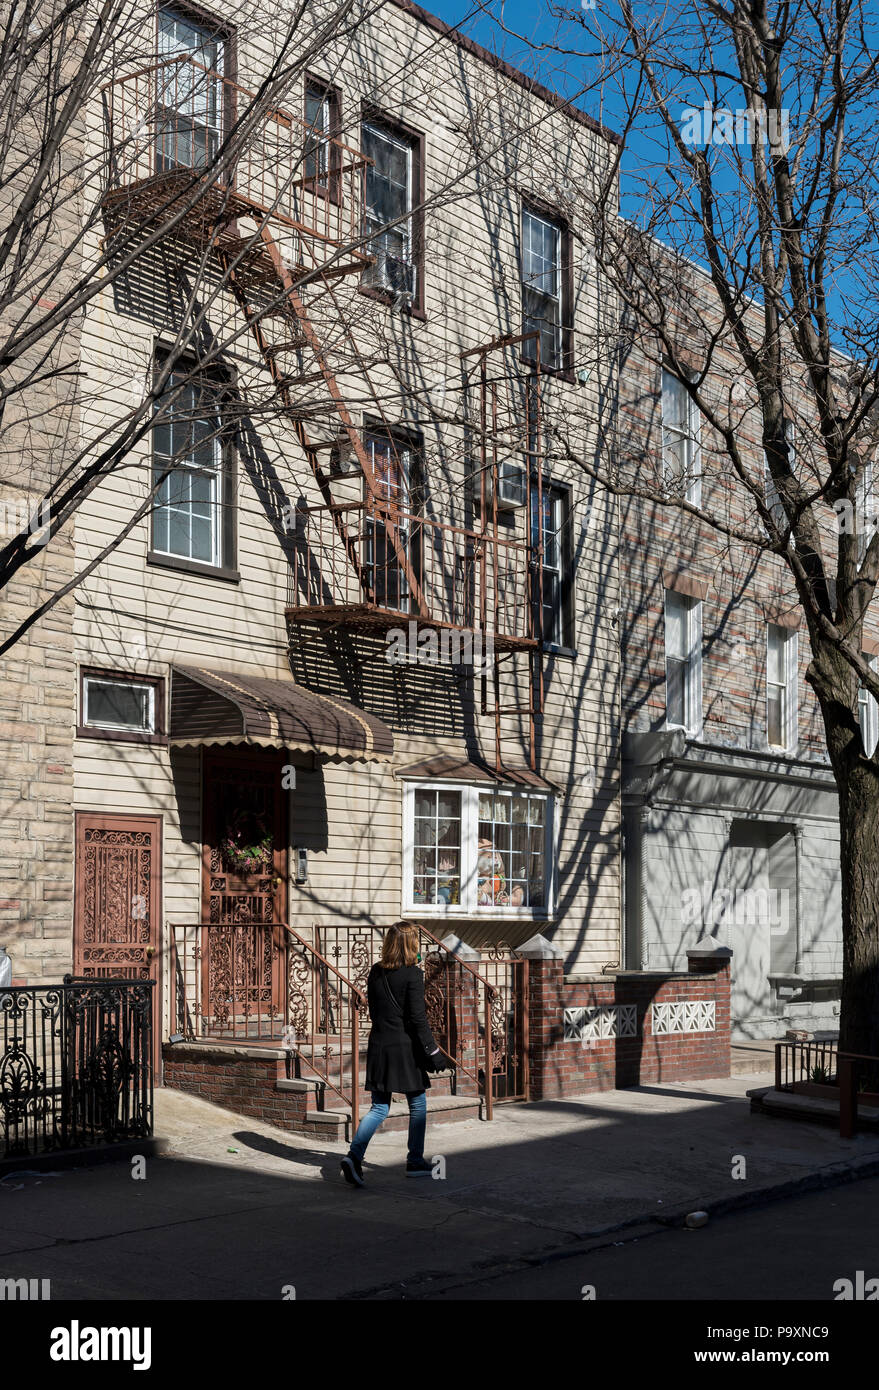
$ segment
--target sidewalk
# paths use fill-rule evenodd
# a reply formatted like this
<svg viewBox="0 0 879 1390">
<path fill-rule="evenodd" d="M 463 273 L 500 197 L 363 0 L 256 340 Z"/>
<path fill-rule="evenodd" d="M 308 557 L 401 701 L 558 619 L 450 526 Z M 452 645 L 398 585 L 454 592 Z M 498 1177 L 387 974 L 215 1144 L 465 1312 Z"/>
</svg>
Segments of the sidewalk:
<svg viewBox="0 0 879 1390">
<path fill-rule="evenodd" d="M 499 1107 L 496 1120 L 429 1127 L 426 1154 L 445 1159 L 445 1180 L 406 1180 L 404 1134 L 378 1135 L 369 1149 L 364 1191 L 344 1186 L 337 1171 L 342 1145 L 323 1146 L 245 1119 L 171 1090 L 157 1093 L 157 1132 L 170 1140 L 167 1155 L 149 1160 L 146 1181 L 133 1181 L 127 1162 L 49 1175 L 6 1179 L 0 1186 L 0 1277 L 51 1277 L 53 1297 L 279 1299 L 284 1285 L 295 1285 L 297 1298 L 408 1298 L 497 1269 L 512 1269 L 614 1237 L 613 1232 L 676 1222 L 693 1209 L 721 1210 L 879 1170 L 879 1134 L 842 1142 L 833 1129 L 752 1115 L 744 1092 L 767 1078 L 763 1075 L 649 1087 L 526 1106 Z"/>
</svg>

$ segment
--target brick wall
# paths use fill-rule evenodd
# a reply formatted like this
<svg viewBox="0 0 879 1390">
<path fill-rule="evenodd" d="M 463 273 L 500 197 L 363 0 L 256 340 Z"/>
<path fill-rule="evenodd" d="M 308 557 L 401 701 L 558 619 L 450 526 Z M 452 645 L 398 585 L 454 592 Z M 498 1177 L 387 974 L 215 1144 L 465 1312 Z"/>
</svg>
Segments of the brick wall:
<svg viewBox="0 0 879 1390">
<path fill-rule="evenodd" d="M 729 958 L 692 954 L 688 973 L 624 972 L 613 976 L 566 980 L 560 959 L 531 960 L 529 968 L 530 1092 L 532 1101 L 650 1083 L 729 1076 L 730 1064 Z M 627 1007 L 635 1014 L 635 1035 L 598 1038 L 592 1041 L 565 1040 L 565 1010 Z M 656 1033 L 653 1026 L 653 1005 L 688 1004 L 714 1004 L 714 1030 Z"/>
</svg>

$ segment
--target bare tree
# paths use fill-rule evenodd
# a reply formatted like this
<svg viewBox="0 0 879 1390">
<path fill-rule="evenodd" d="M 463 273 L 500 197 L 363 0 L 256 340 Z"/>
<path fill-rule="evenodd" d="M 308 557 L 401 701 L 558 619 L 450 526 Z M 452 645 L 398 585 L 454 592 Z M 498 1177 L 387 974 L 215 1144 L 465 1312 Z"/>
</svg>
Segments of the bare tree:
<svg viewBox="0 0 879 1390">
<path fill-rule="evenodd" d="M 619 318 L 594 349 L 605 371 L 635 349 L 653 366 L 667 365 L 683 384 L 703 423 L 700 495 L 685 475 L 670 479 L 649 452 L 607 435 L 602 457 L 583 457 L 572 419 L 553 421 L 554 446 L 610 491 L 677 519 L 678 536 L 711 536 L 728 559 L 766 566 L 804 616 L 812 651 L 806 677 L 816 695 L 839 796 L 843 948 L 840 1045 L 849 1051 L 879 1056 L 879 757 L 866 751 L 859 720 L 859 690 L 879 699 L 879 677 L 864 654 L 864 635 L 879 578 L 879 536 L 870 509 L 873 458 L 879 437 L 879 263 L 877 259 L 877 166 L 874 121 L 879 85 L 875 16 L 858 0 L 802 6 L 751 0 L 657 8 L 623 0 L 620 9 L 554 9 L 560 29 L 542 48 L 573 72 L 585 61 L 607 73 L 606 99 L 625 138 L 594 211 L 595 254 L 619 306 Z M 626 218 L 619 213 L 621 168 Z"/>
</svg>

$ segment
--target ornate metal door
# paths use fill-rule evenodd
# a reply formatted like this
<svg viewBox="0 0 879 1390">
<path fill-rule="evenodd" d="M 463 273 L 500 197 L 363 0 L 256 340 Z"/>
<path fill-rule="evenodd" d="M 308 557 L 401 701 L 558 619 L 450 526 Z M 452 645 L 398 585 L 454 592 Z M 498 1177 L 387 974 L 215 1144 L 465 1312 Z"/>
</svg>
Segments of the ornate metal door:
<svg viewBox="0 0 879 1390">
<path fill-rule="evenodd" d="M 209 1002 L 213 1028 L 222 1030 L 243 1018 L 252 1022 L 255 1037 L 260 1033 L 259 1020 L 279 1015 L 283 1008 L 283 958 L 287 873 L 287 795 L 282 789 L 282 759 L 278 753 L 205 754 L 203 790 L 203 841 L 202 920 L 207 926 L 203 966 L 203 995 Z"/>
<path fill-rule="evenodd" d="M 161 818 L 82 812 L 76 814 L 76 859 L 74 937 L 74 975 L 98 980 L 116 977 L 156 981 L 154 1037 L 156 1053 L 161 1041 L 159 988 L 161 851 Z"/>
</svg>

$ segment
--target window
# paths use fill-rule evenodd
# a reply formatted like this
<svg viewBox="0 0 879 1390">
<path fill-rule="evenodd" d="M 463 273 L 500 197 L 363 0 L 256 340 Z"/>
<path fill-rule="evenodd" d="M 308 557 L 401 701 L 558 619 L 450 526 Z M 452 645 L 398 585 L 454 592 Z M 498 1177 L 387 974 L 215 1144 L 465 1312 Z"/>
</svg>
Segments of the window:
<svg viewBox="0 0 879 1390">
<path fill-rule="evenodd" d="M 692 504 L 699 505 L 701 500 L 700 421 L 698 408 L 692 400 L 684 383 L 670 371 L 662 368 L 662 441 L 663 479 L 666 487 L 678 494 L 683 493 Z"/>
<path fill-rule="evenodd" d="M 374 162 L 365 169 L 365 232 L 370 238 L 367 249 L 376 261 L 364 274 L 362 285 L 413 302 L 419 290 L 417 282 L 416 229 L 413 213 L 418 182 L 418 148 L 415 140 L 382 123 L 367 121 L 362 128 L 362 151 Z"/>
<path fill-rule="evenodd" d="M 119 735 L 148 737 L 162 733 L 163 719 L 163 683 L 157 678 L 136 678 L 120 673 L 83 670 L 82 675 L 80 732 L 100 731 L 105 736 Z"/>
<path fill-rule="evenodd" d="M 364 442 L 374 479 L 378 504 L 387 508 L 396 536 L 396 546 L 384 521 L 367 516 L 365 567 L 367 581 L 379 606 L 402 612 L 410 612 L 411 588 L 408 573 L 416 577 L 420 568 L 417 540 L 413 535 L 411 514 L 414 509 L 413 484 L 413 449 L 410 443 L 381 432 L 366 432 Z"/>
<path fill-rule="evenodd" d="M 191 369 L 171 373 L 166 394 L 178 393 L 169 405 L 156 404 L 157 420 L 153 427 L 153 460 L 154 482 L 159 485 L 153 509 L 152 546 L 153 553 L 217 568 L 228 568 L 232 563 L 232 477 L 222 419 L 222 387 L 218 381 L 190 381 Z M 167 469 L 172 469 L 159 484 Z"/>
<path fill-rule="evenodd" d="M 855 523 L 857 535 L 857 548 L 858 566 L 862 565 L 872 537 L 875 533 L 877 524 L 874 485 L 874 464 L 872 459 L 866 459 L 856 490 Z"/>
<path fill-rule="evenodd" d="M 560 370 L 565 364 L 566 350 L 567 309 L 564 279 L 563 252 L 567 239 L 561 224 L 525 206 L 522 210 L 521 244 L 522 248 L 522 333 L 539 333 L 541 366 Z M 527 360 L 536 361 L 536 345 L 533 339 L 523 344 L 523 357 Z"/>
<path fill-rule="evenodd" d="M 304 156 L 304 176 L 308 188 L 329 193 L 334 198 L 338 198 L 338 168 L 337 147 L 329 143 L 339 127 L 339 106 L 338 93 L 332 88 L 318 82 L 308 80 L 305 87 L 305 120 L 307 128 Z"/>
<path fill-rule="evenodd" d="M 767 626 L 767 741 L 770 747 L 794 752 L 798 741 L 798 645 L 796 632 L 769 622 Z"/>
<path fill-rule="evenodd" d="M 872 757 L 879 742 L 879 705 L 876 700 L 863 686 L 859 686 L 858 699 L 858 714 L 863 748 L 867 757 Z M 874 672 L 877 668 L 877 658 L 867 653 L 862 653 L 864 661 Z"/>
<path fill-rule="evenodd" d="M 438 914 L 527 913 L 545 917 L 552 898 L 552 799 L 543 793 L 495 788 L 425 784 L 405 788 L 404 910 Z"/>
<path fill-rule="evenodd" d="M 548 644 L 569 647 L 573 645 L 571 598 L 572 581 L 570 552 L 569 495 L 567 490 L 544 482 L 542 489 L 542 509 L 543 513 L 542 534 L 543 548 L 541 605 L 543 641 Z M 532 545 L 537 545 L 540 539 L 538 500 L 536 485 L 532 484 Z"/>
<path fill-rule="evenodd" d="M 701 635 L 702 631 L 701 602 L 668 589 L 665 595 L 665 665 L 666 687 L 666 722 L 669 727 L 680 727 L 693 736 L 701 732 L 702 719 Z"/>
<path fill-rule="evenodd" d="M 158 18 L 158 48 L 160 63 L 157 98 L 159 111 L 156 139 L 157 172 L 176 169 L 205 167 L 216 155 L 222 139 L 225 44 L 218 32 L 171 8 L 160 8 Z M 167 62 L 171 59 L 188 57 L 190 62 Z"/>
<path fill-rule="evenodd" d="M 776 530 L 783 533 L 789 526 L 788 518 L 775 481 L 771 473 L 768 459 L 764 453 L 764 501 L 771 515 Z M 789 464 L 793 472 L 795 461 L 795 426 L 792 420 L 784 419 L 784 432 L 789 452 Z M 794 547 L 794 541 L 792 536 L 789 543 Z"/>
</svg>

